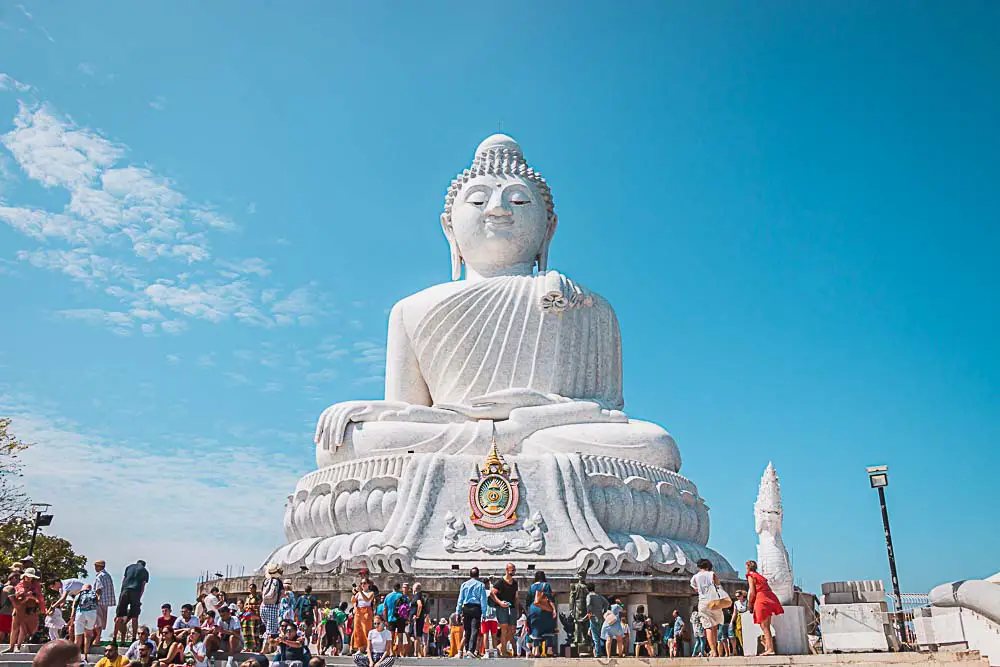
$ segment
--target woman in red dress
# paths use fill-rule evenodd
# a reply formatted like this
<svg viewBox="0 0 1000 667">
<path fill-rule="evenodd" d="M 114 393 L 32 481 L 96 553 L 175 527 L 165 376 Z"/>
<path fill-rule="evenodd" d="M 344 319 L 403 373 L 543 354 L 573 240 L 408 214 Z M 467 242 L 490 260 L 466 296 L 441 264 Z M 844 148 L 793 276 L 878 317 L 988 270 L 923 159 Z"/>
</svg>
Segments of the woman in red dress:
<svg viewBox="0 0 1000 667">
<path fill-rule="evenodd" d="M 761 655 L 775 655 L 775 649 L 771 629 L 771 616 L 783 614 L 783 608 L 775 595 L 771 590 L 765 577 L 757 572 L 757 562 L 749 559 L 746 563 L 747 580 L 749 585 L 748 600 L 748 605 L 753 614 L 754 623 L 760 625 L 765 649 Z"/>
</svg>

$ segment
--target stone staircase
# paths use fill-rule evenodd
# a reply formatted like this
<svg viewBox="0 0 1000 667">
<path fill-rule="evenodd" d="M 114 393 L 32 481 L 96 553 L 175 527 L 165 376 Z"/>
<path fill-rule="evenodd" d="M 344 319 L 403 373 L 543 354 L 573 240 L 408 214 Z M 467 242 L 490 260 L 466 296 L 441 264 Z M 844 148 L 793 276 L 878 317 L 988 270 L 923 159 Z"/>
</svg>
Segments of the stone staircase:
<svg viewBox="0 0 1000 667">
<path fill-rule="evenodd" d="M 789 656 L 711 658 L 626 658 L 602 659 L 586 658 L 510 659 L 482 660 L 482 662 L 495 664 L 499 667 L 579 667 L 584 664 L 598 664 L 610 667 L 704 667 L 717 665 L 725 667 L 893 667 L 989 667 L 989 661 L 975 651 L 942 651 L 933 653 L 925 652 L 832 654 Z M 401 658 L 396 660 L 396 665 L 408 667 L 454 667 L 472 662 L 455 658 Z M 29 667 L 39 645 L 27 645 L 24 653 L 0 654 L 0 667 Z M 355 667 L 350 656 L 325 657 L 326 664 L 331 667 Z M 90 652 L 88 661 L 92 666 L 104 655 L 101 648 Z M 225 667 L 226 661 L 222 653 L 216 655 L 215 667 Z M 237 664 L 250 656 L 245 654 L 236 658 Z"/>
</svg>

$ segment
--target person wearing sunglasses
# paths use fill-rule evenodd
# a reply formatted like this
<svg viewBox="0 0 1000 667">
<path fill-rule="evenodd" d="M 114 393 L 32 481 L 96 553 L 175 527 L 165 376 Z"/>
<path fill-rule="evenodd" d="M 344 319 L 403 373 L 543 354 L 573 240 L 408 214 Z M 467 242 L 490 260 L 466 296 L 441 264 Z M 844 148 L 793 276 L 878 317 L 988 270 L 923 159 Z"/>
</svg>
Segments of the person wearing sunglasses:
<svg viewBox="0 0 1000 667">
<path fill-rule="evenodd" d="M 373 629 L 368 633 L 366 653 L 355 654 L 354 659 L 356 667 L 392 667 L 395 657 L 389 654 L 387 649 L 392 639 L 392 634 L 388 629 L 381 615 L 375 614 L 373 621 Z"/>
<path fill-rule="evenodd" d="M 279 628 L 279 635 L 275 642 L 279 648 L 272 662 L 272 667 L 302 667 L 310 657 L 305 635 L 301 633 L 292 621 L 281 621 Z"/>
</svg>

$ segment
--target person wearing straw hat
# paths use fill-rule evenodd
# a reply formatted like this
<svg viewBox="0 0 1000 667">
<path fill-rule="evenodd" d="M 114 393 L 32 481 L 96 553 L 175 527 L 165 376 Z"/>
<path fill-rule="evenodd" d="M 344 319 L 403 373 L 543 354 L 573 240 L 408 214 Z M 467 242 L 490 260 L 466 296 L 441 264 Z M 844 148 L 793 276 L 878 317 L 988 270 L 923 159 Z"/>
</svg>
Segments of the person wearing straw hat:
<svg viewBox="0 0 1000 667">
<path fill-rule="evenodd" d="M 266 569 L 266 576 L 262 590 L 260 610 L 260 615 L 264 625 L 268 643 L 279 635 L 279 607 L 284 587 L 282 579 L 283 572 L 281 567 L 275 563 L 269 563 Z M 269 650 L 266 645 L 263 650 Z"/>
<path fill-rule="evenodd" d="M 43 590 L 39 581 L 39 577 L 34 567 L 26 567 L 22 573 L 20 582 L 16 585 L 12 601 L 13 605 L 12 624 L 10 645 L 4 653 L 11 653 L 21 648 L 31 637 L 38 630 L 40 618 L 46 614 Z"/>
</svg>

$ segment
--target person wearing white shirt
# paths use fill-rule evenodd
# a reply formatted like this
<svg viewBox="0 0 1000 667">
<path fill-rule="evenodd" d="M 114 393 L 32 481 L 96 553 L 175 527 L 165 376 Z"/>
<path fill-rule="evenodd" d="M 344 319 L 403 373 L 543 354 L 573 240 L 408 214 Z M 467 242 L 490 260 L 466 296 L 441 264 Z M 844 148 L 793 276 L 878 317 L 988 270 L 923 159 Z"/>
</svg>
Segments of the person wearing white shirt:
<svg viewBox="0 0 1000 667">
<path fill-rule="evenodd" d="M 381 615 L 376 614 L 374 618 L 373 629 L 368 632 L 366 653 L 355 654 L 354 659 L 356 667 L 392 667 L 396 658 L 388 653 L 387 648 L 392 638 L 392 634 L 387 628 Z"/>
<path fill-rule="evenodd" d="M 220 649 L 227 654 L 227 666 L 232 667 L 234 661 L 233 657 L 241 651 L 243 646 L 240 621 L 233 616 L 231 609 L 224 605 L 220 609 L 220 617 L 216 622 L 214 627 L 205 639 L 206 650 L 210 656 Z"/>
<path fill-rule="evenodd" d="M 197 617 L 193 615 L 193 607 L 189 604 L 184 604 L 181 608 L 181 616 L 176 619 L 173 626 L 177 639 L 182 642 L 186 643 L 189 635 L 193 629 L 200 629 L 200 622 Z"/>
<path fill-rule="evenodd" d="M 156 650 L 156 643 L 150 639 L 150 628 L 144 625 L 139 627 L 138 636 L 136 640 L 130 645 L 125 654 L 125 657 L 130 660 L 139 660 L 140 654 L 140 647 L 144 644 L 148 645 L 154 654 Z"/>
<path fill-rule="evenodd" d="M 208 595 L 204 599 L 205 611 L 214 611 L 218 619 L 220 608 L 223 604 L 219 589 L 218 587 L 213 587 Z"/>
</svg>

